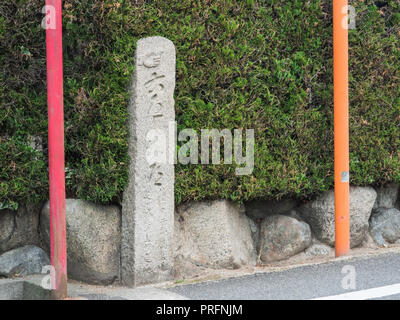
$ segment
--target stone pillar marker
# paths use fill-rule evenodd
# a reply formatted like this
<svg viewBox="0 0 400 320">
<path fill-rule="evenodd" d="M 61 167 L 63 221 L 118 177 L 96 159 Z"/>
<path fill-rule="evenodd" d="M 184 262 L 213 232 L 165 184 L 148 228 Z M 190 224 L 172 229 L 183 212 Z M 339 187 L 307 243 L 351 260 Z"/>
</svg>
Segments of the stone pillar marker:
<svg viewBox="0 0 400 320">
<path fill-rule="evenodd" d="M 174 99 L 176 54 L 174 45 L 170 40 L 157 36 L 138 40 L 135 59 L 136 66 L 132 88 L 132 96 L 129 106 L 129 153 L 131 161 L 129 168 L 129 183 L 123 194 L 122 217 L 121 278 L 123 284 L 131 286 L 164 281 L 170 279 L 173 262 L 172 253 L 174 222 L 174 165 L 168 154 L 172 154 L 176 151 L 170 149 L 175 146 L 168 146 L 168 132 L 169 124 L 175 121 Z"/>
</svg>

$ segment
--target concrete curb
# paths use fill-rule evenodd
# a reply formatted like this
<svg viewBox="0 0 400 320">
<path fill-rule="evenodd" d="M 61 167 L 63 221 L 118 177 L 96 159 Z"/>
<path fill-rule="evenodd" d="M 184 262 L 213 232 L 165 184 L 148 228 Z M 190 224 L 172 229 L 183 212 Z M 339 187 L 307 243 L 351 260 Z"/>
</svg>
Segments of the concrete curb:
<svg viewBox="0 0 400 320">
<path fill-rule="evenodd" d="M 168 291 L 164 289 L 154 288 L 143 288 L 111 287 L 94 286 L 78 283 L 68 283 L 68 300 L 186 300 L 188 299 L 176 293 Z M 42 282 L 46 275 L 32 275 L 24 278 L 14 279 L 0 279 L 0 300 L 51 300 L 51 291 L 42 287 Z"/>
</svg>

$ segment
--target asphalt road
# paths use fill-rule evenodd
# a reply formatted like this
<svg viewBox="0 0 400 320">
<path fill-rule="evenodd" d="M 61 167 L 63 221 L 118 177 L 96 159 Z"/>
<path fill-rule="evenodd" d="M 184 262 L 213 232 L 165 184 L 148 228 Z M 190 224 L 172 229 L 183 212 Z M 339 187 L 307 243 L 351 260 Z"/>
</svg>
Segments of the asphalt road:
<svg viewBox="0 0 400 320">
<path fill-rule="evenodd" d="M 376 256 L 335 261 L 322 264 L 297 267 L 289 270 L 275 272 L 261 273 L 234 278 L 173 287 L 168 290 L 188 298 L 198 300 L 290 300 L 323 298 L 344 300 L 391 299 L 400 300 L 400 253 L 389 253 Z"/>
</svg>

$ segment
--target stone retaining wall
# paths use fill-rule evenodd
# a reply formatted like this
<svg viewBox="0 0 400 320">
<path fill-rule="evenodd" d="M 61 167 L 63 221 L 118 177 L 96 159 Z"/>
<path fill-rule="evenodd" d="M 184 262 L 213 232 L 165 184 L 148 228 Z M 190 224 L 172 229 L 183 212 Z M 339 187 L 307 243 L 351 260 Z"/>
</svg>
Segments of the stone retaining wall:
<svg viewBox="0 0 400 320">
<path fill-rule="evenodd" d="M 178 279 L 190 278 L 208 269 L 234 269 L 280 261 L 300 254 L 306 257 L 328 256 L 333 254 L 334 242 L 334 191 L 328 191 L 309 203 L 302 203 L 289 199 L 278 201 L 255 201 L 241 205 L 225 200 L 196 202 L 180 206 L 175 209 L 172 256 L 174 264 L 173 269 L 173 278 Z M 99 206 L 86 201 L 71 199 L 67 199 L 66 204 L 68 244 L 68 273 L 71 278 L 94 284 L 119 284 L 121 279 L 121 208 L 117 206 Z M 399 184 L 392 184 L 376 189 L 369 187 L 350 187 L 351 227 L 351 247 L 367 246 L 382 247 L 400 244 Z M 9 264 L 22 259 L 18 255 L 28 250 L 11 250 L 28 245 L 30 255 L 42 251 L 34 250 L 34 246 L 42 247 L 49 254 L 49 210 L 47 202 L 43 207 L 33 206 L 22 208 L 15 212 L 7 210 L 0 211 L 0 265 L 6 270 L 0 271 L 6 277 L 10 268 Z M 24 270 L 30 270 L 28 265 Z"/>
</svg>

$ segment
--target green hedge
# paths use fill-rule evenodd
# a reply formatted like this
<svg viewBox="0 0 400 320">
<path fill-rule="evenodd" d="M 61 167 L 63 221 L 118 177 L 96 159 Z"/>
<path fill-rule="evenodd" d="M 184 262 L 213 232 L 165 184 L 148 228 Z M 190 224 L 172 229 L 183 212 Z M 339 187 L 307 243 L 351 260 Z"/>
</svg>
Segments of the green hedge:
<svg viewBox="0 0 400 320">
<path fill-rule="evenodd" d="M 175 43 L 177 50 L 177 65 L 176 110 L 179 129 L 188 128 L 255 128 L 255 170 L 251 176 L 236 176 L 232 165 L 177 165 L 176 170 L 175 201 L 223 198 L 241 201 L 258 198 L 279 198 L 283 196 L 308 197 L 333 187 L 332 22 L 331 1 L 323 0 L 304 1 L 218 0 L 156 0 L 150 1 L 64 0 L 64 69 L 67 196 L 91 200 L 100 203 L 120 202 L 127 179 L 127 107 L 135 46 L 139 38 L 154 35 L 166 36 Z M 48 198 L 46 77 L 45 66 L 45 32 L 40 28 L 42 0 L 8 0 L 0 3 L 0 206 L 15 207 L 17 203 L 39 201 Z M 378 1 L 349 1 L 357 10 L 357 29 L 350 31 L 350 71 L 351 183 L 356 185 L 377 184 L 400 179 L 400 0 Z M 44 154 L 34 150 L 28 142 L 30 136 L 42 136 L 44 143 Z"/>
</svg>

